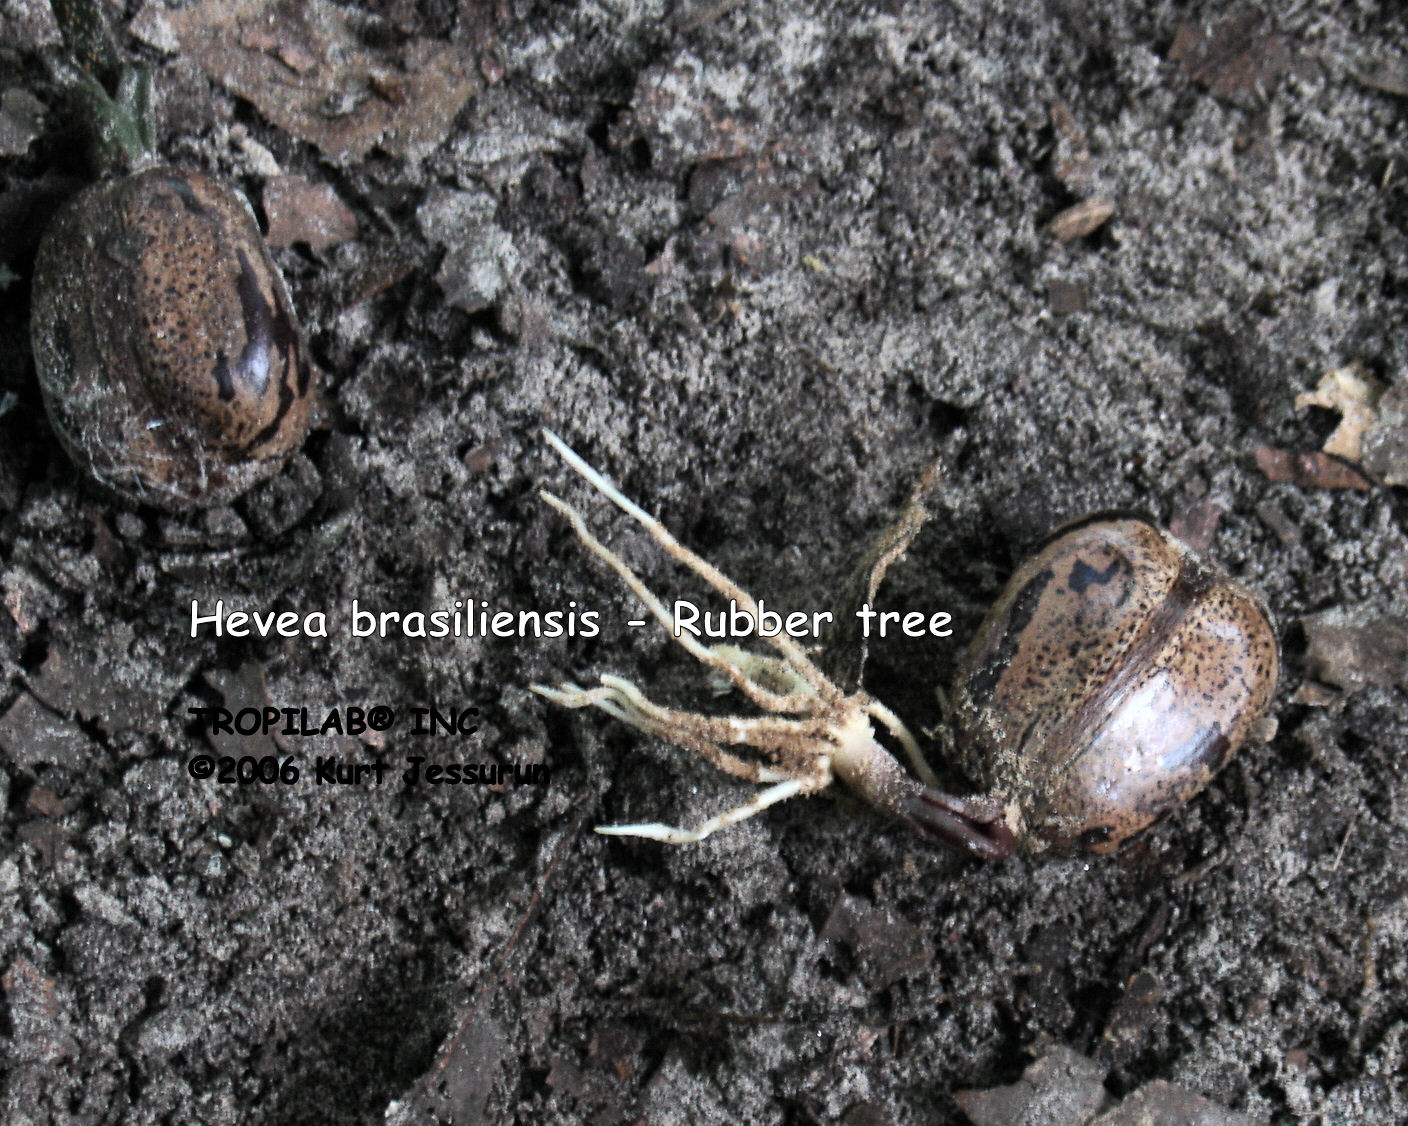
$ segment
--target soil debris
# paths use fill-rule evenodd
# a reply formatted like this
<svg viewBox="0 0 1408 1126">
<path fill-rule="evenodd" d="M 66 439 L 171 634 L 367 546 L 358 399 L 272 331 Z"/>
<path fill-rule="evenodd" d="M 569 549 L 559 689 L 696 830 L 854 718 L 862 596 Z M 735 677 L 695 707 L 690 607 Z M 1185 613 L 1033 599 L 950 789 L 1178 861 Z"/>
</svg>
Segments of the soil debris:
<svg viewBox="0 0 1408 1126">
<path fill-rule="evenodd" d="M 456 45 L 416 36 L 384 48 L 371 48 L 357 32 L 352 11 L 322 0 L 292 6 L 268 0 L 206 0 L 175 12 L 158 3 L 147 3 L 132 21 L 130 31 L 152 46 L 193 58 L 212 79 L 255 104 L 264 115 L 285 130 L 340 162 L 365 155 L 374 145 L 406 160 L 422 160 L 443 142 L 457 113 L 483 85 L 471 57 Z"/>
<path fill-rule="evenodd" d="M 316 183 L 302 176 L 286 175 L 269 179 L 263 186 L 262 203 L 268 223 L 266 240 L 272 247 L 286 247 L 302 242 L 314 251 L 321 251 L 356 237 L 358 229 L 356 214 L 339 199 L 331 184 Z"/>
</svg>

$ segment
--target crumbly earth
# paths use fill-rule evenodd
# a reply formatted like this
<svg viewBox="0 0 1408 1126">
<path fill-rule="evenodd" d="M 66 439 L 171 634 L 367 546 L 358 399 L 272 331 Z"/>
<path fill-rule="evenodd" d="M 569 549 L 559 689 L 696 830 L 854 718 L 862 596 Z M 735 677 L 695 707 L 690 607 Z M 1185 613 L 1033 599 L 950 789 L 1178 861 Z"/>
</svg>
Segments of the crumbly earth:
<svg viewBox="0 0 1408 1126">
<path fill-rule="evenodd" d="M 0 308 L 0 664 L 0 1036 L 5 1123 L 372 1123 L 438 1106 L 456 1122 L 958 1123 L 957 1090 L 1010 1083 L 1047 1043 L 1095 1057 L 1114 1096 L 1163 1079 L 1260 1119 L 1354 1124 L 1408 1121 L 1408 788 L 1404 688 L 1377 684 L 1319 707 L 1291 701 L 1305 675 L 1299 616 L 1333 607 L 1408 607 L 1408 537 L 1401 489 L 1328 490 L 1266 480 L 1254 449 L 1318 450 L 1337 418 L 1292 398 L 1355 358 L 1385 381 L 1408 379 L 1405 98 L 1360 77 L 1401 50 L 1407 28 L 1388 6 L 1324 0 L 1288 5 L 1208 66 L 1170 58 L 1181 24 L 1225 32 L 1232 4 L 652 2 L 472 5 L 384 3 L 368 16 L 482 50 L 486 83 L 440 147 L 418 163 L 377 153 L 336 163 L 280 131 L 185 60 L 123 41 L 157 65 L 162 157 L 225 173 L 257 198 L 260 154 L 335 190 L 357 213 L 360 237 L 316 254 L 301 246 L 278 254 L 326 377 L 324 424 L 284 475 L 228 509 L 186 518 L 126 507 L 77 475 L 46 425 L 29 356 L 24 252 Z M 821 609 L 933 458 L 946 472 L 935 517 L 885 584 L 884 606 L 952 612 L 954 637 L 873 643 L 864 682 L 917 730 L 934 733 L 960 649 L 1028 544 L 1061 521 L 1102 507 L 1219 517 L 1206 554 L 1269 600 L 1285 655 L 1275 742 L 1245 749 L 1201 797 L 1113 857 L 980 865 L 933 849 L 840 795 L 789 803 L 690 848 L 595 836 L 595 823 L 663 819 L 688 824 L 747 798 L 747 789 L 599 714 L 557 711 L 525 687 L 618 672 L 666 699 L 710 707 L 700 672 L 656 631 L 630 629 L 631 600 L 536 496 L 545 485 L 584 507 L 623 555 L 668 596 L 703 593 L 549 454 L 537 431 L 550 425 L 700 552 L 778 608 Z M 384 736 L 213 740 L 219 753 L 298 756 L 298 783 L 239 785 L 192 779 L 186 764 L 213 748 L 188 709 L 268 704 L 309 709 L 390 704 L 402 721 Z M 501 610 L 597 610 L 600 636 L 524 639 L 351 637 L 352 600 L 377 610 L 434 611 L 471 599 Z M 25 155 L 0 159 L 6 221 L 79 170 L 58 113 Z M 190 638 L 190 603 L 328 614 L 328 638 Z M 547 763 L 547 786 L 405 786 L 396 777 L 412 753 L 434 762 Z M 30 41 L 0 43 L 4 83 L 56 101 Z M 410 708 L 480 708 L 474 735 L 410 735 Z M 316 756 L 392 765 L 385 784 L 316 785 Z M 1103 227 L 1062 242 L 1046 224 L 1089 198 L 1115 205 Z M 14 27 L 44 27 L 42 3 L 4 4 Z"/>
</svg>

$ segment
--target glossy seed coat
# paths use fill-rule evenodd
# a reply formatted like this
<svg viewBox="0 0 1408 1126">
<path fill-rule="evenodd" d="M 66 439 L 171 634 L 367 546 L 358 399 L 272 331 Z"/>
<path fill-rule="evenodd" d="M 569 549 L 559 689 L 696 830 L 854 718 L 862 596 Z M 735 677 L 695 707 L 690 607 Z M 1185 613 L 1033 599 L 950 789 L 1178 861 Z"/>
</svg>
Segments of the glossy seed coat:
<svg viewBox="0 0 1408 1126">
<path fill-rule="evenodd" d="M 41 243 L 34 275 L 32 333 L 36 365 L 49 417 L 70 455 L 101 482 L 132 499 L 175 510 L 227 502 L 277 470 L 308 434 L 313 400 L 313 372 L 288 294 L 246 204 L 231 189 L 197 172 L 160 166 L 87 188 L 58 214 Z"/>
<path fill-rule="evenodd" d="M 1094 516 L 1057 532 L 1019 568 L 979 629 L 962 665 L 954 695 L 957 744 L 968 772 L 985 790 L 1008 801 L 1019 847 L 1030 853 L 1081 848 L 1104 853 L 1199 792 L 1261 725 L 1277 683 L 1278 650 L 1269 615 L 1258 597 L 1205 565 L 1184 544 L 1143 518 Z"/>
</svg>

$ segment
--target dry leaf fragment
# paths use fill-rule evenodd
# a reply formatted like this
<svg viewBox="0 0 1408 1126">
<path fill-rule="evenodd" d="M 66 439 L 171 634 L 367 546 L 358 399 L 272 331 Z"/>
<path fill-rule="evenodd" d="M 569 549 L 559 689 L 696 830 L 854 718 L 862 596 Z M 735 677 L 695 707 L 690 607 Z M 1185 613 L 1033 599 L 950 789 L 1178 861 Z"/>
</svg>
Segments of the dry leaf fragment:
<svg viewBox="0 0 1408 1126">
<path fill-rule="evenodd" d="M 93 758 L 94 747 L 78 725 L 46 708 L 30 694 L 22 693 L 0 719 L 0 756 L 18 769 L 28 769 L 40 763 L 54 765 L 75 772 L 83 770 Z"/>
<path fill-rule="evenodd" d="M 154 642 L 136 639 L 128 626 L 113 626 L 95 643 L 53 644 L 39 668 L 25 675 L 26 687 L 45 706 L 62 715 L 76 715 L 108 732 L 127 730 L 154 732 L 162 725 L 164 705 L 190 675 L 182 648 L 166 643 L 159 651 Z"/>
<path fill-rule="evenodd" d="M 190 56 L 210 78 L 253 103 L 270 121 L 336 159 L 358 158 L 377 144 L 395 156 L 416 160 L 429 155 L 446 137 L 457 113 L 482 86 L 468 51 L 457 45 L 421 38 L 380 49 L 367 46 L 356 34 L 345 11 L 325 0 L 296 5 L 267 0 L 206 0 L 189 8 L 167 12 L 154 3 L 146 4 L 130 24 L 134 34 L 154 46 Z"/>
<path fill-rule="evenodd" d="M 506 1033 L 491 1016 L 477 1009 L 468 1013 L 442 1045 L 436 1063 L 388 1108 L 385 1117 L 386 1126 L 419 1126 L 427 1122 L 462 1123 L 466 1126 L 483 1126 L 497 1119 L 489 1114 L 486 1106 L 510 1053 Z"/>
<path fill-rule="evenodd" d="M 1115 206 L 1110 200 L 1100 197 L 1095 197 L 1080 202 L 1060 212 L 1048 225 L 1047 231 L 1063 243 L 1089 235 L 1101 227 L 1114 214 Z"/>
<path fill-rule="evenodd" d="M 1303 617 L 1301 622 L 1307 637 L 1306 670 L 1313 679 L 1353 693 L 1370 685 L 1389 686 L 1396 684 L 1408 687 L 1408 617 L 1367 606 L 1349 608 L 1339 607 Z"/>
<path fill-rule="evenodd" d="M 1312 405 L 1340 411 L 1343 420 L 1323 447 L 1325 455 L 1342 457 L 1360 463 L 1368 477 L 1390 486 L 1408 485 L 1408 383 L 1398 382 L 1386 388 L 1371 376 L 1363 365 L 1357 361 L 1326 373 L 1315 391 L 1301 394 L 1295 400 L 1296 409 Z"/>
<path fill-rule="evenodd" d="M 1313 392 L 1305 392 L 1297 396 L 1294 404 L 1297 411 L 1311 405 L 1338 411 L 1343 420 L 1322 447 L 1326 454 L 1343 457 L 1356 462 L 1361 460 L 1361 436 L 1377 422 L 1376 406 L 1385 389 L 1358 360 L 1348 365 L 1326 372 Z"/>
<path fill-rule="evenodd" d="M 1162 1080 L 1154 1080 L 1125 1097 L 1119 1106 L 1094 1121 L 1090 1126 L 1254 1126 L 1257 1120 L 1239 1112 L 1229 1110 L 1196 1093 L 1177 1087 Z"/>
<path fill-rule="evenodd" d="M 1330 687 L 1314 681 L 1303 681 L 1292 698 L 1292 703 L 1312 707 L 1328 707 L 1342 699 L 1342 694 Z"/>
<path fill-rule="evenodd" d="M 1026 1069 L 1018 1083 L 982 1091 L 959 1091 L 954 1098 L 960 1108 L 976 1126 L 1206 1126 L 1255 1126 L 1257 1119 L 1224 1108 L 1202 1096 L 1158 1079 L 1146 1084 L 1107 1110 L 1111 1099 L 1103 1084 L 1107 1068 L 1063 1046 L 1057 1046 Z"/>
<path fill-rule="evenodd" d="M 1396 57 L 1370 60 L 1356 70 L 1355 76 L 1362 84 L 1381 91 L 1402 96 L 1408 96 L 1408 60 Z"/>
<path fill-rule="evenodd" d="M 269 226 L 266 240 L 272 247 L 286 247 L 298 242 L 306 243 L 312 250 L 319 251 L 355 237 L 357 233 L 357 221 L 355 215 L 339 198 L 331 185 L 313 182 L 304 177 L 290 175 L 273 178 L 264 185 L 262 200 Z"/>
<path fill-rule="evenodd" d="M 1027 1067 L 1016 1083 L 984 1090 L 963 1090 L 954 1094 L 955 1101 L 966 1116 L 977 1126 L 1024 1126 L 1030 1122 L 1052 1126 L 1061 1123 L 1079 1126 L 1089 1121 L 1109 1099 L 1103 1083 L 1106 1068 L 1064 1046 L 1058 1046 Z"/>
<path fill-rule="evenodd" d="M 1371 481 L 1353 467 L 1322 452 L 1299 453 L 1260 445 L 1255 448 L 1256 465 L 1271 482 L 1291 482 L 1306 488 L 1345 489 L 1370 490 L 1373 486 Z"/>
<path fill-rule="evenodd" d="M 1236 102 L 1262 100 L 1291 63 L 1291 51 L 1284 38 L 1270 30 L 1262 14 L 1253 10 L 1231 15 L 1216 26 L 1185 24 L 1179 26 L 1168 56 L 1194 81 L 1206 87 L 1214 97 Z"/>
<path fill-rule="evenodd" d="M 1228 510 L 1224 501 L 1218 497 L 1208 497 L 1180 509 L 1173 515 L 1169 526 L 1174 535 L 1199 552 L 1206 552 L 1210 546 L 1221 518 Z"/>
<path fill-rule="evenodd" d="M 415 270 L 415 261 L 411 253 L 403 247 L 392 245 L 373 249 L 367 260 L 351 277 L 347 296 L 341 305 L 344 309 L 353 307 L 397 285 Z"/>
</svg>

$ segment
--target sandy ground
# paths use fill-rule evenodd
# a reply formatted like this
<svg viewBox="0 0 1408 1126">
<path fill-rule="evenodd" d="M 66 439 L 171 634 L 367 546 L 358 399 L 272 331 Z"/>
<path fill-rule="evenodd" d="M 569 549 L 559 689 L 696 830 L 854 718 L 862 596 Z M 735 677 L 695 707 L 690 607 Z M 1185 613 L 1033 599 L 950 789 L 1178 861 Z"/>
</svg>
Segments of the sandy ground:
<svg viewBox="0 0 1408 1126">
<path fill-rule="evenodd" d="M 479 90 L 428 154 L 336 156 L 290 135 L 183 56 L 123 38 L 156 68 L 163 156 L 225 174 L 258 199 L 269 155 L 282 169 L 334 187 L 360 233 L 318 253 L 301 244 L 277 253 L 327 378 L 325 421 L 284 476 L 225 511 L 187 518 L 127 507 L 78 477 L 44 422 L 27 342 L 28 258 L 16 253 L 0 316 L 0 555 L 7 614 L 0 614 L 0 969 L 5 1123 L 366 1123 L 454 1116 L 454 1122 L 961 1123 L 955 1092 L 1011 1082 L 1048 1045 L 1094 1057 L 1111 1099 L 1163 1079 L 1258 1120 L 1364 1124 L 1408 1121 L 1408 791 L 1403 688 L 1386 682 L 1293 704 L 1306 676 L 1302 615 L 1340 606 L 1401 618 L 1408 598 L 1403 492 L 1268 482 L 1255 449 L 1318 450 L 1338 416 L 1292 403 L 1326 371 L 1358 360 L 1385 383 L 1408 371 L 1404 97 L 1360 79 L 1402 47 L 1405 24 L 1377 3 L 1293 2 L 1216 55 L 1172 58 L 1181 24 L 1206 51 L 1238 10 L 1220 4 L 623 3 L 379 6 L 364 33 L 453 43 L 477 63 Z M 550 455 L 537 431 L 551 425 L 700 552 L 778 607 L 821 610 L 934 457 L 947 469 L 935 517 L 885 586 L 885 606 L 952 613 L 954 637 L 875 644 L 865 686 L 928 733 L 964 643 L 1030 542 L 1090 509 L 1132 508 L 1203 529 L 1209 557 L 1267 597 L 1285 657 L 1275 742 L 1244 750 L 1201 797 L 1112 857 L 978 864 L 930 847 L 841 794 L 792 802 L 689 848 L 595 836 L 596 823 L 660 818 L 688 824 L 746 798 L 749 789 L 601 715 L 556 710 L 525 687 L 619 672 L 672 702 L 705 700 L 701 671 L 655 631 L 628 628 L 634 604 L 536 495 L 546 485 L 585 508 L 612 544 L 664 593 L 703 594 Z M 190 778 L 186 765 L 211 748 L 190 707 L 395 707 L 401 722 L 384 736 L 215 740 L 217 752 L 297 757 L 298 783 L 241 786 Z M 352 638 L 352 600 L 367 609 L 431 612 L 471 599 L 497 610 L 595 610 L 596 638 Z M 189 638 L 190 603 L 327 614 L 328 638 Z M 397 777 L 411 754 L 433 762 L 546 763 L 547 786 L 405 786 Z M 4 4 L 3 84 L 54 97 L 31 47 L 44 5 Z M 78 170 L 52 128 L 0 166 L 10 196 Z M 474 735 L 415 737 L 411 708 L 480 708 Z M 314 761 L 388 762 L 385 784 L 316 785 Z M 1062 242 L 1047 224 L 1090 199 L 1114 204 L 1103 226 Z"/>
</svg>

